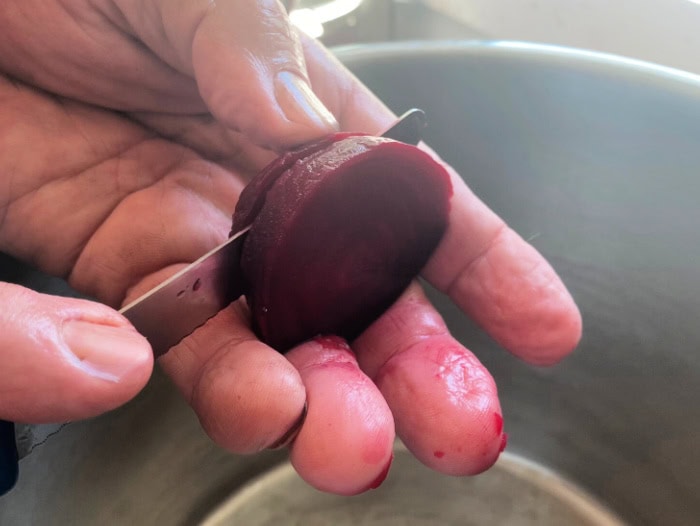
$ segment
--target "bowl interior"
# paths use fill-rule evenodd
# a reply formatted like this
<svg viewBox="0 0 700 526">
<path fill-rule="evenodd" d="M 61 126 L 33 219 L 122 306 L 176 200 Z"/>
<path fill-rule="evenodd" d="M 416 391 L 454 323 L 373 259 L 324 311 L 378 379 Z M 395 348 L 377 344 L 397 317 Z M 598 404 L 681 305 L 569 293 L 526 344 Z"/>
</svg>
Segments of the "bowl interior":
<svg viewBox="0 0 700 526">
<path fill-rule="evenodd" d="M 700 153 L 700 77 L 624 59 L 580 51 L 518 43 L 440 43 L 409 48 L 390 45 L 375 50 L 349 49 L 340 53 L 353 70 L 398 112 L 416 104 L 426 110 L 430 122 L 426 140 L 463 175 L 469 186 L 553 263 L 579 303 L 584 317 L 584 337 L 580 350 L 558 367 L 536 370 L 509 358 L 440 297 L 434 295 L 452 329 L 495 373 L 512 442 L 509 449 L 558 470 L 590 490 L 635 524 L 690 524 L 700 516 L 700 503 L 692 497 L 700 487 L 700 457 L 695 446 L 700 440 L 700 328 L 695 320 L 700 309 L 700 210 L 698 206 Z"/>
</svg>

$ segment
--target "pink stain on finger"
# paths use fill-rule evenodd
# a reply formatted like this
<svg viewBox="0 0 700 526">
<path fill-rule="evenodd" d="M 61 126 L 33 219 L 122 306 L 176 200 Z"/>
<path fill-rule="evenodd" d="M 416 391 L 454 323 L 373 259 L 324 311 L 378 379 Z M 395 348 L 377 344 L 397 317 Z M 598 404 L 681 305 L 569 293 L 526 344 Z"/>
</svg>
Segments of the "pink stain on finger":
<svg viewBox="0 0 700 526">
<path fill-rule="evenodd" d="M 501 414 L 496 412 L 494 414 L 495 426 L 497 435 L 501 435 L 501 434 L 503 430 L 503 418 Z"/>
<path fill-rule="evenodd" d="M 380 487 L 386 479 L 389 473 L 394 457 L 393 452 L 391 456 L 385 467 L 380 473 L 377 477 L 368 487 L 366 491 L 376 489 Z"/>
<path fill-rule="evenodd" d="M 429 337 L 389 359 L 379 372 L 376 381 L 393 410 L 398 433 L 408 448 L 425 464 L 439 471 L 454 475 L 476 474 L 489 468 L 498 458 L 502 440 L 503 423 L 495 383 L 488 372 L 475 356 L 448 335 Z"/>
</svg>

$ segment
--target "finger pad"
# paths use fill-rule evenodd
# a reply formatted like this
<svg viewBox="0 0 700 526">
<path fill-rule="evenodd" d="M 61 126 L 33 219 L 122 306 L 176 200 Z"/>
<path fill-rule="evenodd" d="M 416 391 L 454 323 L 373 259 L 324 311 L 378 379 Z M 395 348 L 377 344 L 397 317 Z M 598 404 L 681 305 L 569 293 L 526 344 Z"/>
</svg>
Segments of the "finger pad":
<svg viewBox="0 0 700 526">
<path fill-rule="evenodd" d="M 237 453 L 252 453 L 267 448 L 285 434 L 298 418 L 305 402 L 305 391 L 297 371 L 279 354 L 257 342 L 246 345 L 247 349 L 238 349 L 234 352 L 223 353 L 206 365 L 194 392 L 192 402 L 203 426 L 211 438 L 222 447 Z"/>
<path fill-rule="evenodd" d="M 509 230 L 491 248 L 483 257 L 473 263 L 469 271 L 463 274 L 453 287 L 457 297 L 464 298 L 462 307 L 501 344 L 516 355 L 532 363 L 545 365 L 555 363 L 573 351 L 581 337 L 582 324 L 580 314 L 571 296 L 557 274 L 537 251 Z"/>
<path fill-rule="evenodd" d="M 475 474 L 489 468 L 498 457 L 502 441 L 503 422 L 495 384 L 489 373 L 472 354 L 448 336 L 439 336 L 422 341 L 390 359 L 377 375 L 377 383 L 394 413 L 398 433 L 412 452 L 429 467 L 453 475 Z"/>
</svg>

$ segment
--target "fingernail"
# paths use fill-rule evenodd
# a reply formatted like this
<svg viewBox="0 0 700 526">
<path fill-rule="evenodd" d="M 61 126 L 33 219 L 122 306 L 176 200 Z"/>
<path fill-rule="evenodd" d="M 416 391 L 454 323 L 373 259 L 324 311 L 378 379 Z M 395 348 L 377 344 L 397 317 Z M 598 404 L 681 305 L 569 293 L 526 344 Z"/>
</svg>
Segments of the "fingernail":
<svg viewBox="0 0 700 526">
<path fill-rule="evenodd" d="M 305 401 L 301 414 L 288 430 L 277 441 L 270 445 L 268 449 L 274 450 L 275 449 L 279 449 L 288 445 L 294 440 L 301 429 L 306 417 L 308 410 L 307 404 Z"/>
<path fill-rule="evenodd" d="M 126 327 L 118 327 L 103 325 L 82 321 L 67 321 L 63 327 L 63 337 L 71 352 L 77 366 L 89 374 L 110 381 L 117 382 L 134 370 L 140 367 L 149 359 L 150 347 L 146 339 L 134 330 Z"/>
<path fill-rule="evenodd" d="M 275 96 L 279 105 L 289 121 L 311 126 L 325 128 L 330 132 L 338 128 L 338 123 L 334 117 L 315 94 L 307 82 L 299 76 L 288 71 L 282 71 L 276 76 L 275 91 Z"/>
</svg>

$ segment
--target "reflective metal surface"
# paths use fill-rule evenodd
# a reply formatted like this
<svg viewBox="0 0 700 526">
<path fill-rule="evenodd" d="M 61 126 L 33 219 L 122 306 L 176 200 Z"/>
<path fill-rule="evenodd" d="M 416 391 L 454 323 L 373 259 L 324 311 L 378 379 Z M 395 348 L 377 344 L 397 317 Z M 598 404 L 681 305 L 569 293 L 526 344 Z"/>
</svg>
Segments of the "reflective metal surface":
<svg viewBox="0 0 700 526">
<path fill-rule="evenodd" d="M 495 467 L 479 477 L 444 477 L 422 466 L 403 448 L 398 447 L 390 474 L 380 491 L 370 492 L 350 499 L 321 493 L 310 488 L 301 481 L 290 464 L 284 464 L 253 480 L 205 518 L 200 526 L 276 526 L 283 524 L 290 526 L 442 526 L 446 524 L 464 525 L 559 526 L 623 526 L 621 522 L 605 508 L 565 480 L 519 457 L 507 453 L 502 455 Z"/>
<path fill-rule="evenodd" d="M 249 227 L 230 238 L 156 287 L 119 310 L 150 343 L 155 357 L 159 357 L 243 294 L 243 277 L 238 264 L 243 246 Z"/>
<path fill-rule="evenodd" d="M 397 112 L 419 105 L 428 115 L 427 141 L 459 169 L 474 190 L 550 259 L 572 291 L 584 314 L 584 338 L 580 350 L 562 364 L 548 370 L 529 367 L 506 354 L 436 293 L 432 294 L 452 329 L 492 370 L 499 385 L 509 439 L 509 452 L 555 471 L 632 525 L 696 525 L 700 516 L 700 347 L 700 208 L 697 203 L 700 192 L 700 79 L 603 57 L 521 46 L 453 44 L 353 49 L 340 54 Z M 0 525 L 197 524 L 241 487 L 285 458 L 280 452 L 251 457 L 230 457 L 209 443 L 192 412 L 159 373 L 138 400 L 112 414 L 70 427 L 22 461 L 17 489 L 0 500 Z M 442 478 L 448 499 L 454 479 Z M 472 517 L 474 524 L 489 524 L 486 518 Z M 451 496 L 456 504 L 468 489 Z"/>
</svg>

